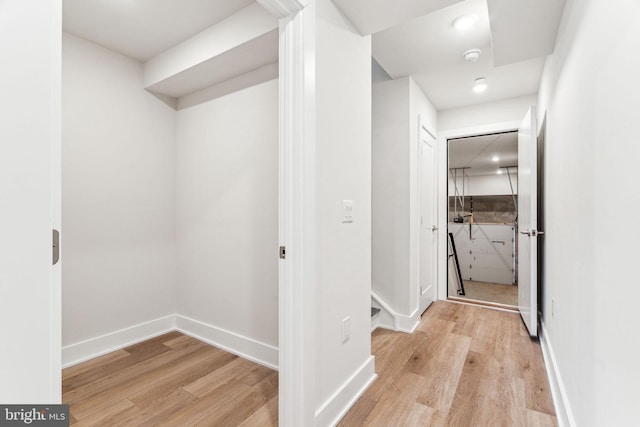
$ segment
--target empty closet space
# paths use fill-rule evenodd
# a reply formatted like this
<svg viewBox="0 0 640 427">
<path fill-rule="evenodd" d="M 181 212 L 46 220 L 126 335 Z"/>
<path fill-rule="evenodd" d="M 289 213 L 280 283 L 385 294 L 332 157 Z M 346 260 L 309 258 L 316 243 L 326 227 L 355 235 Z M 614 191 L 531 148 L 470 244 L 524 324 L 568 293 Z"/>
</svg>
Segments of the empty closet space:
<svg viewBox="0 0 640 427">
<path fill-rule="evenodd" d="M 511 306 L 518 306 L 517 269 L 517 189 L 518 137 L 517 131 L 448 140 L 449 177 L 448 236 L 449 253 L 448 274 L 448 297 L 469 299 Z"/>
<path fill-rule="evenodd" d="M 65 397 L 98 403 L 148 376 L 169 377 L 187 369 L 187 353 L 210 368 L 197 374 L 209 379 L 199 384 L 199 398 L 216 389 L 223 367 L 231 376 L 242 363 L 208 349 L 212 345 L 271 370 L 277 367 L 278 325 L 278 151 L 277 20 L 253 1 L 188 2 L 142 2 L 135 7 L 118 2 L 65 1 L 62 51 L 62 135 L 63 357 Z M 164 384 L 166 396 L 185 396 L 181 380 Z M 96 372 L 107 373 L 101 382 L 115 388 L 95 388 Z M 132 402 L 144 412 L 153 399 Z M 196 381 L 193 370 L 183 380 Z M 240 51 L 252 60 L 238 61 Z M 190 335 L 197 343 L 183 341 Z"/>
</svg>

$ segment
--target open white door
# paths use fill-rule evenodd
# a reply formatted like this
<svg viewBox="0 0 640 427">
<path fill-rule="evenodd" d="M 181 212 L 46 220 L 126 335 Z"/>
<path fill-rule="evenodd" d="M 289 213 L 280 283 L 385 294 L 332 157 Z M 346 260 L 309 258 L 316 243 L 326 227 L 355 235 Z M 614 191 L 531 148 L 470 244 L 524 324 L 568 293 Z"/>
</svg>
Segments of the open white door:
<svg viewBox="0 0 640 427">
<path fill-rule="evenodd" d="M 420 232 L 419 293 L 419 312 L 423 313 L 434 300 L 435 294 L 437 255 L 437 236 L 436 217 L 437 201 L 435 190 L 436 179 L 435 168 L 435 138 L 420 124 L 420 130 L 419 159 L 420 163 L 419 172 L 420 186 Z"/>
<path fill-rule="evenodd" d="M 531 336 L 537 336 L 537 237 L 539 233 L 537 229 L 537 130 L 535 112 L 532 106 L 525 117 L 518 131 L 518 268 L 518 307 L 523 320 Z"/>
<path fill-rule="evenodd" d="M 41 2 L 27 2 L 20 0 L 3 0 L 0 4 L 0 92 L 2 96 L 0 135 L 0 221 L 2 227 L 2 244 L 0 248 L 0 323 L 2 327 L 0 348 L 0 404 L 59 404 L 61 397 L 60 336 L 60 265 L 52 266 L 53 228 L 60 228 L 59 180 L 60 176 L 60 67 L 62 7 L 60 0 Z"/>
</svg>

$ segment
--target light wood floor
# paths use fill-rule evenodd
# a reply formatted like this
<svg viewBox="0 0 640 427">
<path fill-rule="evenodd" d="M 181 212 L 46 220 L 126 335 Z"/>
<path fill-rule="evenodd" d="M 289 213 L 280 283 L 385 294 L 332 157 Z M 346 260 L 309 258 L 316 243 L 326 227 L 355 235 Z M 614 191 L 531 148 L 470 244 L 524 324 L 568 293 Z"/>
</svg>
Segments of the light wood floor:
<svg viewBox="0 0 640 427">
<path fill-rule="evenodd" d="M 70 404 L 71 424 L 77 427 L 84 426 L 252 426 L 277 426 L 278 413 L 278 381 L 277 372 L 240 358 L 177 332 L 173 332 L 63 370 L 63 402 Z"/>
<path fill-rule="evenodd" d="M 411 335 L 379 329 L 372 334 L 372 349 L 375 356 L 378 378 L 344 418 L 338 426 L 503 426 L 508 427 L 531 426 L 553 426 L 557 425 L 543 361 L 540 345 L 528 337 L 518 314 L 447 302 L 435 302 L 423 316 L 417 331 Z"/>
<path fill-rule="evenodd" d="M 465 295 L 463 296 L 455 294 L 451 296 L 463 299 L 470 299 L 514 306 L 518 306 L 518 286 L 484 282 L 470 281 L 465 280 L 464 282 Z"/>
<path fill-rule="evenodd" d="M 378 329 L 372 334 L 372 351 L 375 356 L 378 378 L 338 425 L 391 427 L 410 426 L 557 426 L 539 344 L 528 337 L 517 314 L 447 302 L 435 302 L 424 315 L 416 333 L 408 334 Z M 278 426 L 277 372 L 247 361 L 176 332 L 162 336 L 63 370 L 63 402 L 70 404 L 71 422 L 73 426 L 244 426 L 251 427 Z"/>
</svg>

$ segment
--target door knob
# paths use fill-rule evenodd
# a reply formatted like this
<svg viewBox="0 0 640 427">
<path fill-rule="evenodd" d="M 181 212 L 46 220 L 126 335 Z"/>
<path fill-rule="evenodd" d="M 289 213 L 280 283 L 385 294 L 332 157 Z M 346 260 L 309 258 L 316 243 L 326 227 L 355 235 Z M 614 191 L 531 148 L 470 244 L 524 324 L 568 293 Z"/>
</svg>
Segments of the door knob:
<svg viewBox="0 0 640 427">
<path fill-rule="evenodd" d="M 438 227 L 434 225 L 432 227 L 432 231 L 437 231 L 438 229 Z"/>
</svg>

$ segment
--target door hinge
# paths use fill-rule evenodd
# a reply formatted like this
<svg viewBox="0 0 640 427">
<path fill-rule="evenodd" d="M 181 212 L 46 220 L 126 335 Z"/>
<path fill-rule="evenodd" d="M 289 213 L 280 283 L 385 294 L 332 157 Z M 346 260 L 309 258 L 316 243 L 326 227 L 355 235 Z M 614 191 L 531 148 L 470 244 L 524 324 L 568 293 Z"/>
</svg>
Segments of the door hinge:
<svg viewBox="0 0 640 427">
<path fill-rule="evenodd" d="M 52 244 L 52 265 L 56 265 L 58 263 L 60 255 L 59 240 L 59 231 L 55 229 L 53 229 Z"/>
<path fill-rule="evenodd" d="M 279 258 L 282 259 L 286 259 L 286 250 L 285 246 L 280 246 L 279 249 Z"/>
</svg>

